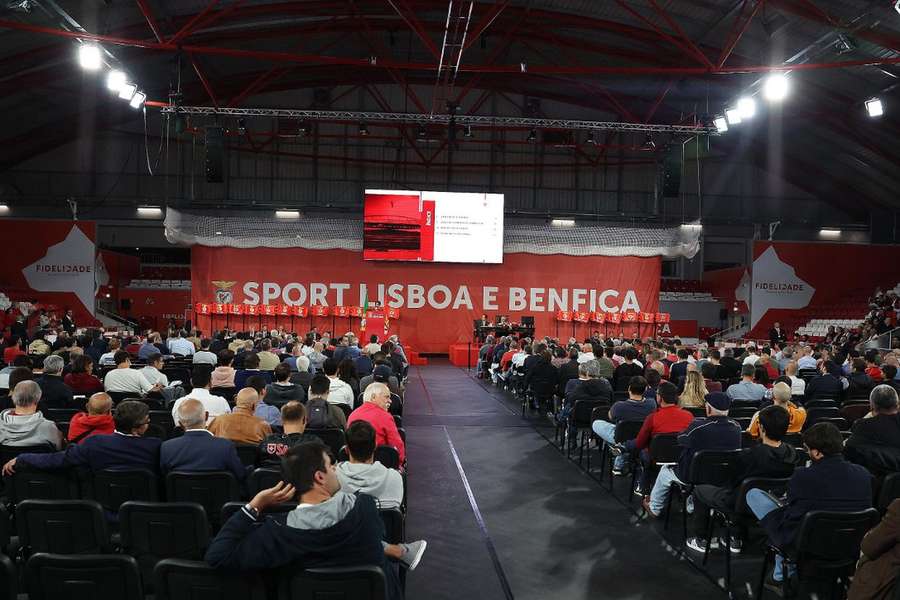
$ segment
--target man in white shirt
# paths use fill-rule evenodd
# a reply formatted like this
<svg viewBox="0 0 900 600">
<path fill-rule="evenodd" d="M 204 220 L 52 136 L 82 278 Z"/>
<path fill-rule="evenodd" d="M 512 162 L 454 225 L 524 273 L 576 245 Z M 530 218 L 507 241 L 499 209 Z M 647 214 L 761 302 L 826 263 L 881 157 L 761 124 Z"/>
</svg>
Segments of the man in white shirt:
<svg viewBox="0 0 900 600">
<path fill-rule="evenodd" d="M 178 354 L 184 356 L 193 356 L 195 353 L 195 348 L 192 342 L 182 337 L 182 333 L 180 330 L 176 330 L 173 335 L 167 341 L 167 345 L 170 351 L 174 354 Z"/>
<path fill-rule="evenodd" d="M 741 363 L 744 365 L 750 364 L 755 366 L 759 358 L 756 347 L 751 345 L 746 348 L 748 354 Z"/>
<path fill-rule="evenodd" d="M 339 378 L 337 374 L 338 367 L 338 363 L 335 359 L 329 358 L 324 363 L 323 370 L 330 380 L 329 394 L 327 400 L 331 404 L 345 404 L 352 408 L 354 405 L 354 398 L 352 389 L 350 385 Z"/>
<path fill-rule="evenodd" d="M 817 362 L 815 358 L 811 355 L 812 351 L 810 347 L 804 346 L 801 351 L 802 355 L 800 359 L 797 361 L 798 365 L 798 369 L 802 370 L 805 369 L 817 369 Z"/>
<path fill-rule="evenodd" d="M 593 348 L 591 344 L 583 344 L 577 360 L 578 364 L 582 364 L 595 359 L 595 356 L 593 352 Z"/>
<path fill-rule="evenodd" d="M 220 396 L 210 394 L 210 373 L 207 369 L 199 368 L 194 368 L 192 375 L 192 380 L 193 390 L 188 394 L 176 400 L 172 408 L 173 418 L 177 424 L 179 418 L 178 411 L 180 405 L 185 401 L 189 399 L 193 399 L 197 400 L 203 404 L 205 410 L 208 414 L 207 425 L 217 416 L 231 413 L 231 409 L 226 399 Z"/>
<path fill-rule="evenodd" d="M 98 362 L 102 366 L 111 366 L 115 365 L 115 354 L 120 350 L 121 346 L 120 340 L 115 337 L 109 339 L 108 351 L 106 353 L 102 354 Z"/>
<path fill-rule="evenodd" d="M 107 373 L 104 380 L 105 391 L 110 392 L 133 393 L 141 397 L 151 391 L 160 391 L 165 387 L 158 383 L 152 384 L 140 371 L 131 369 L 130 355 L 125 351 L 120 350 L 113 355 L 116 368 Z"/>
<path fill-rule="evenodd" d="M 216 354 L 209 351 L 211 340 L 207 338 L 205 338 L 200 341 L 200 350 L 196 352 L 193 357 L 192 362 L 194 365 L 201 364 L 208 364 L 214 367 L 218 365 L 218 358 Z"/>
</svg>

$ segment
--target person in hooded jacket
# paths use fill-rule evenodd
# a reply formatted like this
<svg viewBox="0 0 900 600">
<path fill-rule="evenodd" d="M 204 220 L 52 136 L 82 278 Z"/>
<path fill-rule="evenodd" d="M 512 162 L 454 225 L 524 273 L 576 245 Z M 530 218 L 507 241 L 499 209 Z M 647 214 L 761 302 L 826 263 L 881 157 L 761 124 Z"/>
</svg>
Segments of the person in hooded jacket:
<svg viewBox="0 0 900 600">
<path fill-rule="evenodd" d="M 274 370 L 274 374 L 275 382 L 267 385 L 263 394 L 265 403 L 276 408 L 280 408 L 288 402 L 293 401 L 306 402 L 307 396 L 305 389 L 302 385 L 293 383 L 290 380 L 293 373 L 289 365 L 285 363 L 281 363 Z"/>
<path fill-rule="evenodd" d="M 401 600 L 403 596 L 397 573 L 389 559 L 399 560 L 410 572 L 418 565 L 426 546 L 425 541 L 394 545 L 383 543 L 384 526 L 373 497 L 365 493 L 351 494 L 342 491 L 334 460 L 326 446 L 318 443 L 303 443 L 291 449 L 282 460 L 283 481 L 274 487 L 261 491 L 246 505 L 229 519 L 209 545 L 204 559 L 214 568 L 242 571 L 275 568 L 290 565 L 306 568 L 372 565 L 382 568 L 385 580 L 385 599 Z M 287 515 L 286 525 L 262 515 L 267 507 L 290 501 L 298 501 L 298 506 Z"/>
<path fill-rule="evenodd" d="M 44 418 L 41 412 L 37 410 L 42 393 L 40 387 L 35 381 L 27 380 L 16 384 L 12 392 L 13 408 L 5 410 L 0 414 L 0 444 L 10 446 L 35 446 L 47 444 L 58 450 L 62 445 L 62 434 L 53 422 Z"/>
<path fill-rule="evenodd" d="M 112 434 L 115 430 L 115 424 L 111 414 L 112 400 L 108 394 L 101 392 L 92 395 L 86 404 L 87 412 L 80 412 L 75 414 L 70 421 L 67 438 L 70 443 L 81 443 L 90 436 L 98 434 Z"/>
<path fill-rule="evenodd" d="M 376 444 L 376 433 L 374 427 L 366 421 L 355 421 L 348 428 L 346 433 L 347 449 L 349 460 L 338 464 L 337 471 L 342 490 L 349 493 L 364 493 L 373 496 L 376 500 L 380 509 L 391 508 L 399 508 L 403 499 L 403 481 L 399 471 L 387 468 L 374 459 Z"/>
</svg>

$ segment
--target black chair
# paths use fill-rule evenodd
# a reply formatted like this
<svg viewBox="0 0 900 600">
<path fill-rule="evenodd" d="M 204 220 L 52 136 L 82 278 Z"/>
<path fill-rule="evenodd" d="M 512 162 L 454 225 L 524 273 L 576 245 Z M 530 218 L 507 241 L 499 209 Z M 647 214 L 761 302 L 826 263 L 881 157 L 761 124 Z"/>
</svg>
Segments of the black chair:
<svg viewBox="0 0 900 600">
<path fill-rule="evenodd" d="M 803 406 L 808 411 L 815 408 L 839 408 L 839 404 L 835 400 L 829 399 L 825 399 L 820 396 L 816 396 L 818 398 L 805 402 Z"/>
<path fill-rule="evenodd" d="M 575 436 L 572 436 L 571 442 L 577 442 L 579 446 L 579 465 L 581 465 L 584 455 L 585 447 L 588 447 L 587 469 L 590 471 L 590 458 L 589 443 L 592 436 L 592 432 L 591 428 L 593 411 L 598 408 L 605 407 L 608 415 L 609 406 L 606 402 L 595 400 L 577 400 L 569 416 L 567 427 L 567 437 L 568 439 L 573 429 Z M 566 444 L 566 452 L 568 457 L 571 447 L 571 443 Z"/>
<path fill-rule="evenodd" d="M 740 407 L 735 407 L 730 409 L 728 415 L 731 419 L 738 418 L 744 418 L 748 417 L 752 418 L 756 413 L 759 409 L 757 407 L 744 406 Z M 705 416 L 705 407 L 704 412 L 702 416 Z"/>
<path fill-rule="evenodd" d="M 672 496 L 677 493 L 681 500 L 681 506 L 683 526 L 683 540 L 687 540 L 687 513 L 686 504 L 687 498 L 692 492 L 695 485 L 702 484 L 718 486 L 723 486 L 729 483 L 735 478 L 737 466 L 737 459 L 742 451 L 737 449 L 734 450 L 697 450 L 692 457 L 686 479 L 681 482 L 674 482 L 667 500 L 665 525 L 667 529 L 671 512 Z"/>
<path fill-rule="evenodd" d="M 392 469 L 400 469 L 400 459 L 398 450 L 392 446 L 380 445 L 376 447 L 374 454 L 374 459 L 381 463 L 384 467 Z"/>
<path fill-rule="evenodd" d="M 54 471 L 40 471 L 23 465 L 17 467 L 15 473 L 7 481 L 7 494 L 12 503 L 28 499 L 41 500 L 74 500 L 80 497 L 77 478 L 75 470 Z"/>
<path fill-rule="evenodd" d="M 251 497 L 262 490 L 276 486 L 282 479 L 280 470 L 269 468 L 256 468 L 250 475 L 248 483 L 248 491 Z"/>
<path fill-rule="evenodd" d="M 706 411 L 705 407 L 687 407 L 684 409 L 689 412 L 695 417 L 706 417 Z M 743 408 L 739 410 L 744 410 Z"/>
<path fill-rule="evenodd" d="M 4 445 L 0 445 L 0 463 L 5 464 L 20 454 L 29 453 L 47 453 L 56 451 L 56 448 L 48 444 L 39 444 L 41 445 L 20 446 Z"/>
<path fill-rule="evenodd" d="M 850 423 L 846 419 L 841 416 L 837 416 L 835 417 L 819 417 L 816 419 L 816 423 L 820 423 L 825 422 L 830 423 L 836 427 L 844 434 L 845 439 L 849 436 L 850 430 Z"/>
<path fill-rule="evenodd" d="M 18 576 L 15 565 L 9 557 L 0 553 L 0 600 L 17 600 L 18 592 Z"/>
<path fill-rule="evenodd" d="M 390 544 L 399 544 L 406 541 L 405 534 L 405 517 L 403 512 L 398 508 L 391 508 L 389 509 L 380 509 L 379 513 L 383 523 L 385 532 L 384 541 Z M 406 568 L 400 568 L 399 575 L 401 586 L 405 592 L 406 576 Z"/>
<path fill-rule="evenodd" d="M 783 443 L 788 444 L 796 448 L 803 448 L 802 434 L 798 432 L 792 433 L 786 433 L 782 439 Z"/>
<path fill-rule="evenodd" d="M 840 410 L 840 416 L 847 420 L 848 423 L 852 425 L 856 420 L 866 417 L 870 410 L 870 406 L 868 402 L 862 403 L 855 403 L 845 404 Z"/>
<path fill-rule="evenodd" d="M 81 411 L 76 409 L 56 408 L 48 408 L 41 411 L 46 419 L 59 423 L 69 423 L 74 415 Z"/>
<path fill-rule="evenodd" d="M 169 439 L 175 427 L 174 419 L 173 419 L 171 411 L 160 411 L 152 410 L 148 412 L 151 425 L 156 425 L 162 428 L 165 434 L 165 439 Z"/>
<path fill-rule="evenodd" d="M 339 428 L 333 428 L 331 429 L 306 429 L 305 433 L 316 435 L 331 449 L 332 452 L 336 457 L 340 449 L 346 444 L 344 431 Z"/>
<path fill-rule="evenodd" d="M 877 509 L 871 508 L 863 511 L 849 512 L 812 511 L 805 514 L 791 549 L 770 545 L 765 554 L 756 599 L 761 599 L 766 573 L 776 554 L 783 556 L 785 575 L 789 565 L 796 565 L 798 577 L 802 582 L 808 571 L 814 573 L 817 579 L 823 579 L 828 572 L 833 592 L 838 585 L 846 585 L 860 556 L 860 546 L 863 536 L 881 519 Z M 783 577 L 782 597 L 790 596 L 790 577 Z"/>
<path fill-rule="evenodd" d="M 266 600 L 265 586 L 260 578 L 246 573 L 235 573 L 215 569 L 201 561 L 177 559 L 164 559 L 157 563 L 153 573 L 156 600 Z"/>
<path fill-rule="evenodd" d="M 900 473 L 895 472 L 886 476 L 881 483 L 876 506 L 881 513 L 884 514 L 892 501 L 900 497 Z"/>
<path fill-rule="evenodd" d="M 193 503 L 179 503 L 141 502 L 132 501 L 122 504 L 119 513 L 121 543 L 123 552 L 132 556 L 137 560 L 146 586 L 153 583 L 152 575 L 154 566 L 159 560 L 167 558 L 194 559 L 201 560 L 208 545 L 210 532 L 205 512 L 200 505 Z"/>
<path fill-rule="evenodd" d="M 71 556 L 39 553 L 29 559 L 26 565 L 29 600 L 89 599 L 94 600 L 144 600 L 138 565 L 131 556 L 112 554 Z"/>
<path fill-rule="evenodd" d="M 128 501 L 136 501 L 155 502 L 159 500 L 159 477 L 151 471 L 144 469 L 107 469 L 98 471 L 93 474 L 93 483 L 94 499 L 110 512 L 118 512 L 121 505 Z"/>
<path fill-rule="evenodd" d="M 240 488 L 238 482 L 231 472 L 188 472 L 176 471 L 169 473 L 166 477 L 166 497 L 169 502 L 191 502 L 199 504 L 204 508 L 214 530 L 218 529 L 221 510 L 222 506 L 227 502 L 240 499 Z"/>
<path fill-rule="evenodd" d="M 403 411 L 403 401 L 401 397 L 397 394 L 391 392 L 391 403 L 389 407 L 389 413 L 394 416 L 402 417 Z"/>
<path fill-rule="evenodd" d="M 625 420 L 616 424 L 614 432 L 614 440 L 616 444 L 622 444 L 629 440 L 636 438 L 643 424 L 643 420 Z M 609 472 L 610 486 L 612 486 L 612 470 L 614 463 L 614 458 L 609 445 L 604 442 L 601 447 L 600 461 L 601 465 L 601 483 L 607 471 Z M 633 471 L 637 471 L 636 467 Z"/>
<path fill-rule="evenodd" d="M 282 503 L 270 506 L 266 508 L 263 514 L 276 520 L 282 523 L 286 523 L 287 514 L 297 507 L 297 502 L 289 502 L 287 503 Z M 246 502 L 234 501 L 223 505 L 221 512 L 221 521 L 223 524 L 246 505 Z"/>
<path fill-rule="evenodd" d="M 346 404 L 340 403 L 336 404 L 336 406 L 337 406 L 341 409 L 344 414 L 345 418 L 349 418 L 350 414 L 352 413 L 353 409 L 352 407 Z"/>
<path fill-rule="evenodd" d="M 677 442 L 678 433 L 668 433 L 664 434 L 659 434 L 652 437 L 648 449 L 648 453 L 649 463 L 647 468 L 656 471 L 661 467 L 665 465 L 676 465 L 679 459 L 681 452 L 681 448 Z M 632 478 L 631 489 L 635 489 L 638 470 L 634 468 Z M 629 492 L 629 503 L 633 494 Z"/>
<path fill-rule="evenodd" d="M 740 426 L 741 430 L 747 430 L 752 422 L 752 417 L 736 417 L 738 418 L 732 418 L 733 422 L 734 421 Z"/>
<path fill-rule="evenodd" d="M 258 453 L 258 446 L 247 444 L 235 444 L 238 455 L 243 465 L 248 466 L 256 466 Z"/>
<path fill-rule="evenodd" d="M 234 405 L 234 399 L 238 389 L 232 386 L 230 387 L 215 387 L 210 389 L 210 394 L 222 397 L 232 406 Z"/>
<path fill-rule="evenodd" d="M 807 416 L 803 426 L 804 431 L 820 420 L 826 418 L 831 418 L 840 417 L 840 413 L 838 407 L 820 407 L 818 408 L 812 408 L 807 410 Z"/>
<path fill-rule="evenodd" d="M 134 394 L 133 392 L 127 392 L 107 391 L 107 393 L 111 398 L 114 405 L 118 405 L 121 402 L 125 400 L 135 400 L 142 401 L 143 399 L 141 395 Z"/>
<path fill-rule="evenodd" d="M 15 514 L 16 526 L 19 537 L 19 541 L 25 555 L 35 552 L 50 552 L 56 554 L 98 554 L 110 551 L 110 539 L 101 505 L 93 500 L 23 500 L 17 504 Z"/>
<path fill-rule="evenodd" d="M 375 566 L 357 566 L 354 567 L 305 569 L 282 581 L 279 592 L 279 600 L 385 600 L 385 579 L 382 570 Z"/>
</svg>

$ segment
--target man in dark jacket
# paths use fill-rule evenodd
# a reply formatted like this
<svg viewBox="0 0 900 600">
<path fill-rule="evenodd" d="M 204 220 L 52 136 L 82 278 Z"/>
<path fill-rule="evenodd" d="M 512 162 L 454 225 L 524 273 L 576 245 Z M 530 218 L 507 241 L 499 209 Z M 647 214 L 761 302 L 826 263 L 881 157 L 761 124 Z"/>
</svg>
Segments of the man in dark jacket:
<svg viewBox="0 0 900 600">
<path fill-rule="evenodd" d="M 862 467 L 845 461 L 841 454 L 843 437 L 837 427 L 830 423 L 817 423 L 803 433 L 803 442 L 813 463 L 810 467 L 796 469 L 788 484 L 786 501 L 782 502 L 763 490 L 755 489 L 748 491 L 746 499 L 748 506 L 757 517 L 772 543 L 781 547 L 791 543 L 797 534 L 804 515 L 814 510 L 835 511 L 859 511 L 872 507 L 872 475 Z M 774 571 L 765 584 L 778 590 L 784 576 L 781 556 L 776 556 Z"/>
<path fill-rule="evenodd" d="M 578 361 L 579 351 L 575 348 L 571 348 L 568 355 L 569 360 L 560 366 L 558 370 L 559 383 L 558 388 L 558 395 L 564 396 L 566 391 L 568 382 L 579 378 L 579 365 Z"/>
<path fill-rule="evenodd" d="M 281 459 L 292 448 L 302 443 L 323 441 L 317 436 L 305 432 L 307 425 L 307 413 L 304 405 L 296 401 L 291 401 L 281 407 L 281 414 L 283 426 L 283 432 L 269 434 L 258 446 L 257 461 L 260 466 L 274 468 L 280 468 Z"/>
<path fill-rule="evenodd" d="M 62 357 L 55 355 L 50 355 L 44 361 L 44 370 L 43 375 L 35 380 L 41 389 L 41 397 L 38 409 L 43 411 L 49 408 L 76 408 L 77 406 L 73 399 L 73 392 L 63 381 L 62 373 L 64 362 Z"/>
<path fill-rule="evenodd" d="M 717 378 L 722 379 L 732 379 L 740 376 L 742 364 L 734 356 L 733 348 L 726 348 L 724 351 L 724 356 L 721 357 L 717 371 Z"/>
<path fill-rule="evenodd" d="M 805 388 L 805 396 L 806 400 L 811 400 L 822 397 L 831 397 L 838 398 L 844 390 L 846 381 L 842 381 L 840 367 L 830 360 L 822 362 L 819 368 L 820 374 L 808 382 Z"/>
<path fill-rule="evenodd" d="M 530 386 L 534 394 L 534 402 L 539 405 L 541 400 L 551 400 L 555 392 L 558 379 L 558 373 L 555 367 L 551 363 L 552 358 L 549 351 L 545 349 L 537 362 L 526 373 L 524 380 L 526 388 Z"/>
<path fill-rule="evenodd" d="M 291 449 L 281 462 L 284 480 L 276 486 L 259 492 L 252 500 L 228 520 L 207 550 L 206 561 L 215 568 L 241 571 L 274 568 L 294 564 L 301 568 L 332 567 L 347 567 L 369 565 L 380 567 L 385 575 L 386 596 L 387 600 L 401 600 L 403 596 L 397 574 L 388 557 L 402 561 L 410 571 L 418 564 L 426 545 L 424 541 L 395 545 L 383 544 L 384 528 L 374 498 L 365 494 L 349 494 L 341 491 L 333 458 L 324 444 L 304 443 Z M 260 515 L 270 506 L 291 501 L 299 502 L 298 507 L 289 513 L 285 525 Z"/>
<path fill-rule="evenodd" d="M 175 471 L 204 472 L 211 471 L 224 471 L 231 472 L 239 482 L 243 482 L 247 473 L 247 469 L 240 460 L 233 442 L 215 436 L 206 429 L 208 414 L 200 400 L 189 398 L 180 404 L 177 411 L 179 424 L 185 431 L 182 436 L 163 442 L 160 448 L 160 467 L 163 474 Z"/>
<path fill-rule="evenodd" d="M 306 391 L 302 385 L 291 382 L 291 377 L 293 373 L 288 364 L 280 363 L 274 370 L 274 374 L 275 382 L 267 385 L 263 395 L 264 402 L 269 405 L 279 408 L 289 401 L 295 400 L 301 402 L 305 402 L 307 397 Z"/>
<path fill-rule="evenodd" d="M 615 391 L 625 391 L 630 383 L 632 377 L 637 376 L 642 376 L 644 371 L 642 366 L 634 362 L 638 356 L 634 348 L 630 347 L 625 349 L 623 355 L 626 360 L 615 369 L 613 377 L 613 383 Z"/>
<path fill-rule="evenodd" d="M 80 444 L 68 446 L 64 451 L 44 454 L 34 453 L 25 453 L 7 462 L 3 467 L 2 473 L 8 476 L 13 474 L 17 465 L 26 465 L 36 469 L 47 470 L 81 466 L 85 466 L 94 471 L 110 468 L 145 468 L 154 472 L 159 471 L 159 451 L 161 439 L 152 437 L 143 437 L 150 423 L 148 405 L 140 401 L 123 401 L 115 408 L 114 415 L 116 430 L 113 434 L 93 435 Z"/>
<path fill-rule="evenodd" d="M 898 414 L 898 395 L 895 389 L 885 383 L 875 387 L 870 394 L 870 407 L 873 416 L 856 420 L 853 425 L 851 435 L 846 443 L 844 453 L 848 460 L 865 467 L 876 476 L 882 476 L 900 470 L 900 414 Z"/>
<path fill-rule="evenodd" d="M 706 552 L 706 541 L 703 537 L 708 530 L 709 508 L 731 512 L 735 509 L 737 491 L 744 479 L 752 477 L 785 478 L 790 476 L 801 459 L 794 447 L 781 441 L 786 433 L 790 422 L 790 415 L 782 406 L 768 406 L 759 412 L 758 417 L 759 429 L 762 443 L 743 450 L 737 459 L 734 478 L 725 486 L 716 486 L 703 484 L 695 486 L 693 493 L 694 501 L 693 517 L 696 537 L 691 537 L 686 540 L 687 547 L 699 552 Z M 741 540 L 732 538 L 730 548 L 732 552 L 740 552 Z"/>
</svg>

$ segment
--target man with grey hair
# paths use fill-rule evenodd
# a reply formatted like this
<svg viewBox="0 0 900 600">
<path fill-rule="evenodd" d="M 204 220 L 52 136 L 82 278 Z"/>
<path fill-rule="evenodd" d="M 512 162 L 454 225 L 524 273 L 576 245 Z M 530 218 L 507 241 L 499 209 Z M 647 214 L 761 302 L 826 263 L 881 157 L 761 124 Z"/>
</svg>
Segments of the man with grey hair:
<svg viewBox="0 0 900 600">
<path fill-rule="evenodd" d="M 47 444 L 58 450 L 62 444 L 62 435 L 55 423 L 44 418 L 42 414 L 38 409 L 38 404 L 42 396 L 42 392 L 37 382 L 33 381 L 20 381 L 12 392 L 13 408 L 5 410 L 0 414 L 0 444 L 11 446 L 35 446 Z"/>
<path fill-rule="evenodd" d="M 854 422 L 851 435 L 845 445 L 845 455 L 850 460 L 865 467 L 877 476 L 900 470 L 900 420 L 897 391 L 886 383 L 875 387 L 870 394 L 870 415 Z"/>
<path fill-rule="evenodd" d="M 566 385 L 564 405 L 557 416 L 561 423 L 567 420 L 577 401 L 600 402 L 608 405 L 612 403 L 613 395 L 612 387 L 608 380 L 600 376 L 600 363 L 596 360 L 590 360 L 579 365 L 578 369 L 579 377 L 568 381 Z"/>
<path fill-rule="evenodd" d="M 229 440 L 215 436 L 206 429 L 208 414 L 202 402 L 196 399 L 188 398 L 177 407 L 178 424 L 186 431 L 183 436 L 163 442 L 160 449 L 160 469 L 163 474 L 174 471 L 202 472 L 215 471 L 229 471 L 240 481 L 244 481 L 247 470 L 238 456 L 234 443 Z"/>
<path fill-rule="evenodd" d="M 44 359 L 43 375 L 35 380 L 41 389 L 40 410 L 45 410 L 49 408 L 75 408 L 72 391 L 63 381 L 62 373 L 64 366 L 64 359 L 57 355 L 50 355 Z"/>
<path fill-rule="evenodd" d="M 376 445 L 389 445 L 395 447 L 398 451 L 401 465 L 405 463 L 405 444 L 400 436 L 395 422 L 392 416 L 388 411 L 391 403 L 391 392 L 387 385 L 378 381 L 369 385 L 363 392 L 363 404 L 351 413 L 347 420 L 348 427 L 355 421 L 363 420 L 368 422 L 374 427 L 376 434 Z"/>
</svg>

